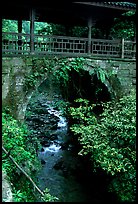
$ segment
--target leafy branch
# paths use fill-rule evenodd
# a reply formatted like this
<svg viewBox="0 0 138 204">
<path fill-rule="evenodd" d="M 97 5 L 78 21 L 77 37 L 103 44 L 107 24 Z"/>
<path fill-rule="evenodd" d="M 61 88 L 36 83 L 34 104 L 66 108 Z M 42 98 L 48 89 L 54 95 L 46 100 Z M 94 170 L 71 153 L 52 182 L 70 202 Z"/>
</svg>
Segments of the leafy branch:
<svg viewBox="0 0 138 204">
<path fill-rule="evenodd" d="M 10 159 L 15 165 L 28 179 L 32 184 L 34 187 L 38 192 L 41 196 L 41 199 L 46 202 L 49 201 L 59 200 L 58 199 L 58 198 L 53 196 L 49 194 L 49 189 L 46 188 L 43 193 L 40 189 L 35 183 L 32 179 L 23 169 L 15 160 L 9 153 L 5 148 L 6 147 L 2 146 L 2 149 L 7 156 L 7 157 L 11 158 Z"/>
<path fill-rule="evenodd" d="M 24 171 L 21 167 L 9 153 L 4 147 L 3 145 L 2 148 L 2 149 L 4 152 L 16 166 L 29 180 L 33 185 L 37 191 L 42 195 L 40 196 L 44 196 L 44 194 L 38 187 L 28 174 Z"/>
</svg>

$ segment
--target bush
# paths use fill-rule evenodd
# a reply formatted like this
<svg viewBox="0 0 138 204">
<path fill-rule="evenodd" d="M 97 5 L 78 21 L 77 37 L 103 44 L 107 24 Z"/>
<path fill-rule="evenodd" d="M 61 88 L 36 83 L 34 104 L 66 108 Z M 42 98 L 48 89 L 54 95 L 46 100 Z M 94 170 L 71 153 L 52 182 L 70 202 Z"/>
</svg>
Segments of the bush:
<svg viewBox="0 0 138 204">
<path fill-rule="evenodd" d="M 77 101 L 81 101 L 80 106 L 76 108 L 72 107 L 70 109 L 70 113 L 73 120 L 77 121 L 79 122 L 71 126 L 71 130 L 77 135 L 82 148 L 79 154 L 82 155 L 90 154 L 94 162 L 95 169 L 99 167 L 106 171 L 113 179 L 109 189 L 116 192 L 120 201 L 135 201 L 136 185 L 136 96 L 134 91 L 129 96 L 125 96 L 119 99 L 119 101 L 113 101 L 101 104 L 103 109 L 103 113 L 97 117 L 93 112 L 93 108 L 97 105 L 89 105 L 88 101 L 82 99 Z"/>
<path fill-rule="evenodd" d="M 15 158 L 16 162 L 20 164 L 21 166 L 23 165 L 27 166 L 31 171 L 32 164 L 35 162 L 38 163 L 36 157 L 36 152 L 34 147 L 33 145 L 35 144 L 30 144 L 29 141 L 29 132 L 26 126 L 24 125 L 19 124 L 13 117 L 6 113 L 2 113 L 2 140 L 3 145 L 7 151 L 10 151 L 10 154 Z M 10 172 L 15 171 L 15 169 L 16 167 L 10 163 Z M 5 160 L 3 160 L 3 167 L 5 167 L 6 163 L 5 164 Z M 6 160 L 7 163 L 9 161 L 7 160 Z"/>
<path fill-rule="evenodd" d="M 37 159 L 36 154 L 35 148 L 33 143 L 30 143 L 29 138 L 29 131 L 28 131 L 26 126 L 22 124 L 22 125 L 18 123 L 18 121 L 14 119 L 11 115 L 4 112 L 2 114 L 2 142 L 4 147 L 20 166 L 22 168 L 32 177 L 33 177 L 33 170 L 34 170 L 40 167 L 40 164 Z M 3 171 L 5 171 L 8 176 L 11 183 L 12 183 L 14 200 L 18 202 L 20 201 L 25 202 L 32 201 L 36 200 L 34 198 L 32 184 L 27 180 L 26 179 L 17 168 L 5 154 L 4 152 L 3 154 L 2 163 L 2 167 Z M 23 179 L 23 184 L 22 182 Z"/>
<path fill-rule="evenodd" d="M 35 137 L 33 138 L 30 137 L 31 133 L 27 128 L 26 124 L 21 124 L 16 120 L 9 114 L 9 110 L 5 109 L 7 110 L 2 113 L 2 142 L 4 147 L 14 159 L 27 174 L 36 182 L 34 171 L 39 170 L 40 166 L 40 162 L 37 158 L 36 153 L 36 145 L 38 149 L 41 147 L 40 142 Z M 47 189 L 42 193 L 44 193 L 44 197 L 40 196 L 38 192 L 34 192 L 34 189 L 32 184 L 20 171 L 9 159 L 5 153 L 3 153 L 2 164 L 2 169 L 7 175 L 9 180 L 12 185 L 12 190 L 14 202 L 36 202 L 40 197 L 40 200 L 50 201 L 52 201 L 59 199 L 49 194 L 49 189 Z"/>
</svg>

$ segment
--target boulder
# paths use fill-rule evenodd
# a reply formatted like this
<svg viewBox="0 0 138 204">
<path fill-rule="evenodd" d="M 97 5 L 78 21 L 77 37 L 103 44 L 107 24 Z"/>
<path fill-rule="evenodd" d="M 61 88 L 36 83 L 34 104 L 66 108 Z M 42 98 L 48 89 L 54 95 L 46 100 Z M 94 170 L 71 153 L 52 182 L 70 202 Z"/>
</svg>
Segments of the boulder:
<svg viewBox="0 0 138 204">
<path fill-rule="evenodd" d="M 13 198 L 12 193 L 11 185 L 9 181 L 7 179 L 6 173 L 2 172 L 2 202 L 13 202 Z"/>
</svg>

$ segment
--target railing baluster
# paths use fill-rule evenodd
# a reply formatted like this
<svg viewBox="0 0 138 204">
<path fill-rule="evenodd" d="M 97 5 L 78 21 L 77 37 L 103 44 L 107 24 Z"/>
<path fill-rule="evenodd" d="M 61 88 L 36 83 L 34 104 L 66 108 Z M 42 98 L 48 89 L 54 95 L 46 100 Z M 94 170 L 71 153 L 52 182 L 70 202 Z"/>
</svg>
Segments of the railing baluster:
<svg viewBox="0 0 138 204">
<path fill-rule="evenodd" d="M 122 38 L 121 45 L 122 45 L 121 48 L 121 57 L 123 60 L 124 56 L 124 38 Z"/>
</svg>

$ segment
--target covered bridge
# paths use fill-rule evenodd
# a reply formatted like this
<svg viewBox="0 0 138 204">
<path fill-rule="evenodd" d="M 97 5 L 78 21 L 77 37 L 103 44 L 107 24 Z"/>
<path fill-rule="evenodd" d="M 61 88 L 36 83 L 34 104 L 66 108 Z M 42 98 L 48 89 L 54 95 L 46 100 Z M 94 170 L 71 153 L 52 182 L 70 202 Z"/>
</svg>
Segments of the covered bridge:
<svg viewBox="0 0 138 204">
<path fill-rule="evenodd" d="M 114 39 L 116 40 L 109 39 L 109 31 L 113 21 L 113 19 L 128 11 L 136 11 L 136 4 L 128 2 L 84 2 L 74 1 L 70 2 L 64 1 L 53 1 L 36 0 L 30 1 L 31 0 L 17 1 L 13 0 L 9 2 L 3 2 L 2 15 L 3 19 L 18 20 L 18 32 L 14 33 L 2 33 L 2 52 L 3 56 L 11 56 L 35 54 L 36 55 L 47 55 L 52 54 L 56 55 L 83 56 L 95 56 L 123 58 L 135 58 L 136 48 L 136 41 L 127 41 L 124 39 Z M 43 22 L 59 24 L 64 25 L 66 29 L 65 36 L 53 35 L 45 35 L 41 34 L 39 35 L 34 33 L 34 28 L 35 22 Z M 106 29 L 106 35 L 103 39 L 98 39 L 92 38 L 91 33 L 92 26 L 94 26 L 98 22 L 102 22 L 102 23 Z M 73 26 L 87 26 L 88 28 L 87 36 L 83 37 L 69 36 L 69 29 Z M 30 21 L 30 34 L 22 33 L 22 20 Z M 132 18 L 133 18 L 135 22 L 135 14 Z"/>
</svg>

